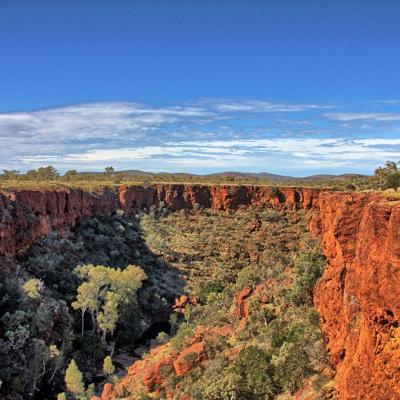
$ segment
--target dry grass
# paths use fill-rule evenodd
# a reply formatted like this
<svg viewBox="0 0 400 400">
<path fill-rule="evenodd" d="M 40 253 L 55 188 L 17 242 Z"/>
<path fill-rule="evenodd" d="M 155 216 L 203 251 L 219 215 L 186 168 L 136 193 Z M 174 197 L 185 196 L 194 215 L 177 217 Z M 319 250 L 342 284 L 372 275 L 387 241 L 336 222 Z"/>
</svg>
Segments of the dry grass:
<svg viewBox="0 0 400 400">
<path fill-rule="evenodd" d="M 170 181 L 162 180 L 149 182 L 142 180 L 125 180 L 116 182 L 111 180 L 92 180 L 84 181 L 84 180 L 69 182 L 59 180 L 43 182 L 19 180 L 17 181 L 0 181 L 0 190 L 46 190 L 69 189 L 80 189 L 88 191 L 97 191 L 103 188 L 117 188 L 121 186 L 127 186 L 142 185 L 146 186 L 159 185 L 189 185 L 212 186 L 243 186 L 290 187 L 317 188 L 332 189 L 331 187 L 322 185 L 318 186 L 310 184 L 304 184 L 289 182 L 281 182 L 273 181 L 269 182 L 229 181 L 196 181 L 192 180 L 184 181 Z"/>
<path fill-rule="evenodd" d="M 381 195 L 383 196 L 391 199 L 392 198 L 399 198 L 400 200 L 400 192 L 398 188 L 398 191 L 391 190 L 387 190 L 379 193 L 383 194 Z"/>
<path fill-rule="evenodd" d="M 51 190 L 62 189 L 77 188 L 85 190 L 92 191 L 98 190 L 104 187 L 117 187 L 121 185 L 113 182 L 101 181 L 88 181 L 70 182 L 52 181 L 48 182 L 26 181 L 5 181 L 0 183 L 0 189 L 5 190 Z"/>
</svg>

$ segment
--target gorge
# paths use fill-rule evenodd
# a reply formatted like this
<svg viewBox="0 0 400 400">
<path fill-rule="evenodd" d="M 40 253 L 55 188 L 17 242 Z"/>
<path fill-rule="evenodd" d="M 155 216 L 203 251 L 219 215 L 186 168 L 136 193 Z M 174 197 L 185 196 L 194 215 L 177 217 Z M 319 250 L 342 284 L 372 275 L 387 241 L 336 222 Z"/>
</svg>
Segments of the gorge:
<svg viewBox="0 0 400 400">
<path fill-rule="evenodd" d="M 400 261 L 400 201 L 394 197 L 387 197 L 374 193 L 341 192 L 312 188 L 233 186 L 159 185 L 106 188 L 97 192 L 89 192 L 78 189 L 30 190 L 12 190 L 0 192 L 0 255 L 4 260 L 24 254 L 35 241 L 55 231 L 63 235 L 74 229 L 83 220 L 94 217 L 106 217 L 118 213 L 126 217 L 133 217 L 140 212 L 150 212 L 156 208 L 164 208 L 171 212 L 202 209 L 234 214 L 244 209 L 303 210 L 309 214 L 309 228 L 311 233 L 320 243 L 328 264 L 314 289 L 314 304 L 320 315 L 320 322 L 330 362 L 334 369 L 338 400 L 357 399 L 400 399 L 400 371 L 398 367 L 400 356 L 400 305 L 399 301 Z M 103 399 L 117 398 L 111 387 L 107 386 Z M 133 375 L 130 371 L 124 380 Z"/>
</svg>

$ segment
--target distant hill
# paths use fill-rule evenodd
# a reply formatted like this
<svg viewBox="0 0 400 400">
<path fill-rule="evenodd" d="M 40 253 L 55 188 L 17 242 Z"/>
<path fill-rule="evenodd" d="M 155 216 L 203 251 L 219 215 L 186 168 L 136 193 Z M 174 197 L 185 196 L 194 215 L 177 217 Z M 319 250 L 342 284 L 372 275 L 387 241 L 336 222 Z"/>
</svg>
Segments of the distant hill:
<svg viewBox="0 0 400 400">
<path fill-rule="evenodd" d="M 156 173 L 137 170 L 125 170 L 121 171 L 115 171 L 124 175 L 141 176 L 146 176 L 153 177 L 162 175 L 167 176 L 194 177 L 203 177 L 216 178 L 220 177 L 222 178 L 233 177 L 236 179 L 240 179 L 257 178 L 275 181 L 311 181 L 342 180 L 365 177 L 368 175 L 354 174 L 349 173 L 336 175 L 332 174 L 321 174 L 302 177 L 293 177 L 291 176 L 274 174 L 266 172 L 253 173 L 249 172 L 227 171 L 209 174 L 199 175 L 201 174 L 179 173 L 160 172 Z"/>
<path fill-rule="evenodd" d="M 198 174 L 192 174 L 181 172 L 150 172 L 132 169 L 130 170 L 115 171 L 115 173 L 122 174 L 127 178 L 136 176 L 137 177 L 159 178 L 177 177 L 183 179 L 193 180 L 197 178 L 208 178 L 212 180 L 234 180 L 243 180 L 260 179 L 269 181 L 284 182 L 297 182 L 301 183 L 308 182 L 315 182 L 342 181 L 357 178 L 364 178 L 368 175 L 354 174 L 342 174 L 338 175 L 328 174 L 322 174 L 300 177 L 296 177 L 285 175 L 272 174 L 268 172 L 250 172 L 228 171 L 217 172 L 212 174 L 206 174 L 202 175 Z M 100 174 L 100 172 L 79 172 L 80 175 Z"/>
<path fill-rule="evenodd" d="M 237 172 L 231 171 L 228 171 L 224 172 L 209 174 L 203 176 L 214 177 L 223 177 L 232 176 L 236 178 L 260 178 L 274 180 L 291 180 L 295 179 L 295 178 L 288 176 L 280 175 L 264 172 L 257 173 Z"/>
<path fill-rule="evenodd" d="M 297 178 L 295 179 L 304 180 L 332 180 L 343 180 L 355 178 L 363 178 L 367 177 L 367 175 L 357 174 L 352 174 L 348 173 L 348 174 L 333 175 L 327 174 L 315 175 L 309 176 L 302 178 Z"/>
</svg>

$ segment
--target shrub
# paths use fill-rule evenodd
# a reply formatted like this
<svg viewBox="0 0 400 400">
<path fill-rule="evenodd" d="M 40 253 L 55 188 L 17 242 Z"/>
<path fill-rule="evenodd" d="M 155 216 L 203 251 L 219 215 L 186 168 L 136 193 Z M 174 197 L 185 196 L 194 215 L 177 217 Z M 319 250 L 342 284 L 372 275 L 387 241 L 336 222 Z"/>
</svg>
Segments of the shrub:
<svg viewBox="0 0 400 400">
<path fill-rule="evenodd" d="M 85 393 L 85 389 L 83 381 L 83 376 L 78 367 L 74 359 L 72 359 L 66 371 L 65 376 L 65 383 L 68 390 L 76 397 L 80 397 Z"/>
<path fill-rule="evenodd" d="M 280 191 L 278 187 L 274 186 L 273 185 L 270 189 L 270 195 L 273 197 L 278 197 L 280 193 Z"/>
<path fill-rule="evenodd" d="M 25 292 L 29 298 L 36 299 L 40 298 L 40 294 L 43 290 L 44 288 L 43 281 L 34 278 L 27 280 L 23 286 L 23 288 Z"/>
<path fill-rule="evenodd" d="M 182 348 L 185 343 L 185 339 L 189 336 L 193 334 L 195 328 L 195 324 L 182 323 L 179 327 L 175 335 L 171 340 L 171 344 L 174 349 L 179 350 Z"/>
<path fill-rule="evenodd" d="M 215 293 L 219 293 L 223 291 L 223 287 L 220 283 L 216 282 L 212 282 L 208 281 L 210 282 L 204 282 L 206 283 L 200 285 L 200 289 L 199 290 L 198 295 L 200 302 L 204 303 L 208 301 L 207 300 L 210 294 Z"/>
<path fill-rule="evenodd" d="M 169 340 L 169 336 L 168 333 L 161 331 L 163 332 L 158 333 L 157 338 L 156 336 L 157 341 L 161 344 L 165 343 Z"/>
<path fill-rule="evenodd" d="M 254 346 L 250 346 L 242 350 L 241 350 L 229 371 L 234 374 L 237 380 L 238 392 L 238 399 L 261 400 L 273 398 L 278 389 L 274 381 L 274 376 L 275 372 L 270 357 L 263 349 Z"/>
<path fill-rule="evenodd" d="M 400 187 L 400 172 L 396 172 L 389 174 L 387 177 L 387 186 L 392 189 L 397 190 L 398 187 Z"/>
<path fill-rule="evenodd" d="M 111 356 L 107 356 L 104 358 L 103 365 L 103 372 L 108 376 L 114 374 L 115 370 L 115 366 L 114 366 L 112 361 Z"/>
<path fill-rule="evenodd" d="M 290 298 L 293 303 L 297 305 L 305 304 L 309 305 L 313 305 L 313 293 L 315 284 L 322 274 L 325 266 L 325 259 L 319 252 L 315 251 L 305 253 L 301 253 L 299 257 L 296 260 L 294 268 L 294 281 L 290 293 Z"/>
</svg>

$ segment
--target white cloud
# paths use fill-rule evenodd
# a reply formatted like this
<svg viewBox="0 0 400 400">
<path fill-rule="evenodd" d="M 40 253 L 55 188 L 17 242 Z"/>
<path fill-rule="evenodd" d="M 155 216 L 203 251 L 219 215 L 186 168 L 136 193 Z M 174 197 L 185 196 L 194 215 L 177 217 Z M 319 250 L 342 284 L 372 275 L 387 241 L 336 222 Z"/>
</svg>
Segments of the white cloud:
<svg viewBox="0 0 400 400">
<path fill-rule="evenodd" d="M 22 138 L 28 136 L 33 140 L 49 139 L 67 141 L 102 138 L 106 139 L 110 137 L 117 138 L 121 136 L 125 139 L 127 134 L 134 138 L 142 136 L 150 128 L 172 123 L 181 119 L 192 118 L 209 118 L 212 114 L 204 109 L 191 107 L 152 108 L 133 103 L 91 103 L 29 112 L 0 114 L 0 137 L 17 136 Z"/>
<path fill-rule="evenodd" d="M 236 101 L 222 100 L 207 100 L 178 106 L 160 107 L 150 107 L 142 104 L 117 102 L 83 104 L 29 112 L 0 113 L 0 168 L 30 169 L 46 164 L 52 164 L 61 169 L 74 168 L 87 170 L 100 169 L 107 165 L 129 168 L 190 170 L 196 172 L 217 168 L 221 169 L 268 170 L 280 173 L 300 167 L 309 170 L 361 167 L 374 167 L 389 159 L 400 160 L 400 139 L 394 137 L 400 118 L 400 114 L 375 112 L 359 113 L 342 112 L 321 114 L 318 110 L 334 107 L 326 105 L 273 102 L 253 100 Z M 359 132 L 351 133 L 355 126 L 350 122 L 367 120 L 384 122 L 387 136 L 359 138 Z M 314 110 L 312 119 L 309 114 L 297 118 L 300 112 Z M 286 112 L 285 118 L 272 113 Z M 372 136 L 374 123 L 367 131 Z M 326 117 L 331 120 L 328 131 Z M 330 132 L 333 137 L 326 137 Z"/>
<path fill-rule="evenodd" d="M 380 145 L 389 146 L 393 146 L 400 145 L 400 138 L 370 138 L 368 139 L 356 139 L 353 141 L 357 144 L 369 146 L 376 146 Z"/>
<path fill-rule="evenodd" d="M 288 112 L 299 112 L 311 110 L 331 108 L 333 107 L 328 105 L 306 104 L 276 103 L 271 102 L 252 100 L 244 100 L 242 101 L 234 101 L 218 102 L 214 103 L 214 107 L 219 111 L 224 112 Z"/>
<path fill-rule="evenodd" d="M 195 150 L 192 146 L 175 146 L 167 145 L 165 146 L 148 146 L 133 148 L 97 149 L 75 154 L 69 154 L 61 156 L 42 155 L 36 156 L 30 156 L 22 158 L 22 161 L 26 163 L 42 161 L 43 162 L 53 162 L 55 161 L 68 163 L 81 162 L 90 164 L 92 162 L 123 162 L 136 161 L 144 159 L 153 159 L 163 157 L 167 159 L 172 159 L 176 157 L 192 157 L 195 159 L 206 158 L 210 159 L 227 158 L 233 158 L 238 156 L 242 156 L 250 152 L 242 149 L 235 149 L 231 148 L 221 149 L 205 146 L 196 146 Z"/>
<path fill-rule="evenodd" d="M 362 139 L 354 140 L 335 138 L 273 138 L 267 139 L 227 140 L 177 142 L 166 143 L 162 146 L 145 146 L 133 148 L 96 149 L 79 153 L 73 153 L 61 156 L 36 156 L 26 157 L 21 160 L 26 163 L 58 163 L 64 165 L 81 165 L 89 167 L 93 165 L 117 165 L 121 163 L 131 163 L 140 166 L 143 161 L 150 162 L 166 167 L 173 165 L 181 167 L 207 168 L 214 167 L 236 168 L 240 166 L 254 166 L 258 164 L 260 168 L 266 170 L 271 167 L 268 163 L 277 160 L 281 162 L 282 166 L 288 167 L 287 162 L 293 165 L 301 165 L 311 169 L 342 167 L 366 162 L 380 163 L 388 159 L 400 159 L 400 139 Z"/>
<path fill-rule="evenodd" d="M 354 162 L 360 160 L 380 161 L 388 159 L 396 159 L 400 157 L 400 147 L 396 148 L 392 146 L 400 145 L 400 139 L 361 139 L 355 140 L 339 138 L 274 138 L 270 139 L 257 139 L 229 141 L 182 142 L 181 145 L 203 148 L 217 148 L 221 149 L 234 148 L 246 149 L 248 154 L 271 153 L 278 154 L 283 157 L 300 160 L 330 160 Z M 375 147 L 383 144 L 385 148 Z"/>
<path fill-rule="evenodd" d="M 381 122 L 400 121 L 400 113 L 363 112 L 340 112 L 336 113 L 325 113 L 324 116 L 332 120 L 340 121 L 344 122 L 359 121 L 376 121 Z"/>
</svg>

